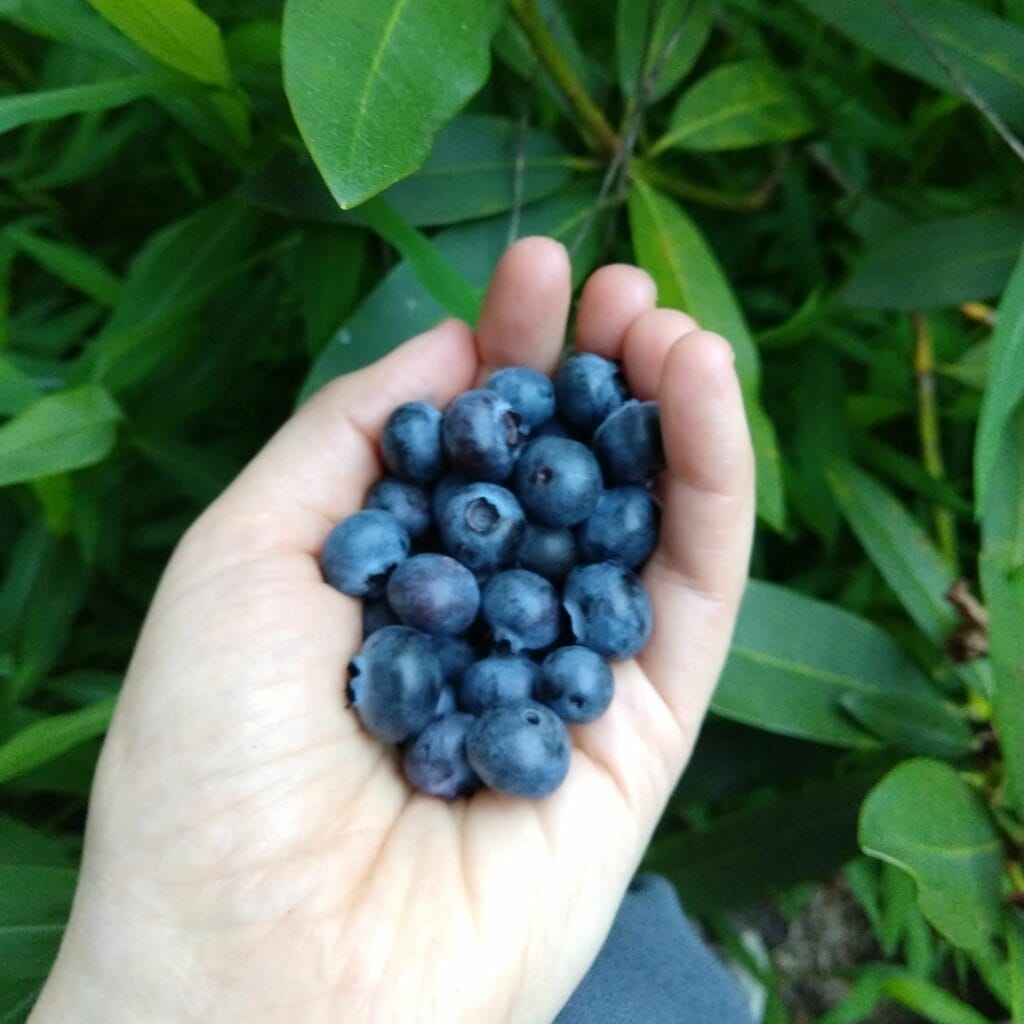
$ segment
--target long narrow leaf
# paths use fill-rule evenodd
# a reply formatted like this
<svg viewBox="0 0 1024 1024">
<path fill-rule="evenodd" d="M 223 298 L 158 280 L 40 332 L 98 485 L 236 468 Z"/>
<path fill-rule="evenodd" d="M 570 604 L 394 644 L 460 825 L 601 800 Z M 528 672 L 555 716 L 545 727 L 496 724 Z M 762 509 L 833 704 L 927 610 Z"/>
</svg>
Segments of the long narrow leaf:
<svg viewBox="0 0 1024 1024">
<path fill-rule="evenodd" d="M 130 75 L 73 86 L 13 95 L 0 98 L 0 134 L 26 124 L 57 119 L 68 115 L 122 106 L 141 98 L 167 95 L 188 90 L 187 81 L 171 73 L 154 72 Z"/>
<path fill-rule="evenodd" d="M 24 729 L 0 745 L 0 783 L 48 762 L 83 742 L 100 735 L 106 730 L 112 715 L 116 698 L 110 697 L 81 709 L 63 714 L 46 717 Z"/>
</svg>

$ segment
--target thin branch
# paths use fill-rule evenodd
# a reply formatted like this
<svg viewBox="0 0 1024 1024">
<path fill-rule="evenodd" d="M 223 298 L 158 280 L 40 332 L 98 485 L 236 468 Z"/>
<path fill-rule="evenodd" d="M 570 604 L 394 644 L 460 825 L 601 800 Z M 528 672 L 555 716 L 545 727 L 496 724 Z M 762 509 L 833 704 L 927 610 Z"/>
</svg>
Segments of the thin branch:
<svg viewBox="0 0 1024 1024">
<path fill-rule="evenodd" d="M 775 165 L 769 175 L 750 191 L 743 193 L 730 193 L 695 183 L 668 172 L 654 164 L 641 163 L 638 169 L 644 180 L 650 184 L 678 198 L 718 209 L 736 212 L 750 212 L 762 209 L 771 199 L 782 181 L 788 158 L 788 150 L 779 150 Z"/>
<path fill-rule="evenodd" d="M 1024 162 L 1024 145 L 1011 130 L 1002 118 L 947 57 L 928 35 L 917 23 L 907 10 L 901 0 L 889 0 L 890 5 L 900 19 L 912 33 L 931 58 L 949 77 L 953 83 L 990 124 L 1021 162 Z"/>
<path fill-rule="evenodd" d="M 934 354 L 931 333 L 926 316 L 917 312 L 913 317 L 914 339 L 914 368 L 918 394 L 918 422 L 924 468 L 933 480 L 940 482 L 945 480 L 945 468 L 942 453 L 934 371 Z M 958 571 L 958 557 L 955 524 L 951 512 L 944 505 L 936 504 L 933 510 L 934 523 L 939 547 L 946 562 L 953 571 Z"/>
<path fill-rule="evenodd" d="M 615 153 L 619 145 L 619 138 L 572 68 L 538 11 L 536 0 L 509 0 L 510 7 L 538 58 L 574 109 L 582 125 L 593 139 L 599 150 L 610 156 Z"/>
<path fill-rule="evenodd" d="M 608 166 L 592 210 L 577 232 L 569 248 L 570 256 L 576 252 L 591 230 L 598 211 L 612 192 L 616 194 L 616 205 L 625 199 L 628 179 L 626 172 L 633 155 L 645 111 L 649 103 L 649 98 L 663 67 L 681 38 L 696 0 L 690 0 L 679 24 L 667 40 L 645 74 L 643 70 L 647 64 L 650 49 L 654 41 L 654 30 L 657 20 L 656 1 L 649 4 L 637 92 L 624 118 L 619 143 Z"/>
<path fill-rule="evenodd" d="M 521 213 L 524 201 L 524 187 L 527 134 L 529 115 L 529 99 L 524 95 L 521 112 L 517 124 L 513 171 L 513 200 L 506 245 L 511 245 L 518 237 L 520 227 Z"/>
</svg>

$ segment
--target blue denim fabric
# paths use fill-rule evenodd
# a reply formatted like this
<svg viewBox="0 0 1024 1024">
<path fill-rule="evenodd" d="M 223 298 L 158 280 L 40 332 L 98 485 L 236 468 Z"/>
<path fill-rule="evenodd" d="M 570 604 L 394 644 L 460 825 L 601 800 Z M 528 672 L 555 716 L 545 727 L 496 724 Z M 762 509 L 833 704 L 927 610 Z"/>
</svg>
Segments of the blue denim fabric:
<svg viewBox="0 0 1024 1024">
<path fill-rule="evenodd" d="M 641 875 L 632 883 L 620 907 L 608 937 L 592 967 L 557 1018 L 555 1024 L 751 1024 L 751 1018 L 735 980 L 709 950 L 684 915 L 674 889 L 665 879 L 652 875 Z"/>
</svg>

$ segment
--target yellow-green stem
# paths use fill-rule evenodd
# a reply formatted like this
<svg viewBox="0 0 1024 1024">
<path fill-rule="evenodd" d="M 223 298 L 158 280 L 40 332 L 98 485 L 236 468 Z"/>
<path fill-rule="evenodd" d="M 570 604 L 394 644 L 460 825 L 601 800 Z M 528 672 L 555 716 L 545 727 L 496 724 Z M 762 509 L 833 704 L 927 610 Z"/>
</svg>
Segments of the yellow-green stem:
<svg viewBox="0 0 1024 1024">
<path fill-rule="evenodd" d="M 730 193 L 697 184 L 670 173 L 651 163 L 634 159 L 632 167 L 644 181 L 662 191 L 681 199 L 724 210 L 739 212 L 755 211 L 764 207 L 777 187 L 779 178 L 776 172 L 751 191 L 744 193 Z"/>
<path fill-rule="evenodd" d="M 937 482 L 945 479 L 945 470 L 941 447 L 941 441 L 936 393 L 934 355 L 931 332 L 926 317 L 919 313 L 913 316 L 915 344 L 914 353 L 914 365 L 918 397 L 918 421 L 924 469 Z M 937 503 L 932 509 L 938 546 L 951 570 L 959 573 L 959 562 L 954 519 L 949 509 Z"/>
<path fill-rule="evenodd" d="M 554 82 L 564 94 L 573 108 L 585 132 L 598 150 L 608 156 L 612 156 L 618 149 L 619 139 L 612 127 L 577 76 L 546 25 L 537 8 L 536 0 L 509 0 L 511 9 L 529 41 L 532 48 Z"/>
</svg>

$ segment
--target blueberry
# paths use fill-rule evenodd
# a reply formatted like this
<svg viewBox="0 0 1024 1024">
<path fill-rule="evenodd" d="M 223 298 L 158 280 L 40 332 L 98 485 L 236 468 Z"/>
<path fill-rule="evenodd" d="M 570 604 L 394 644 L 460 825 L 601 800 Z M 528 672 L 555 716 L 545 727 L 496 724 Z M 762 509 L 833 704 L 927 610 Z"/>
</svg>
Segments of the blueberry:
<svg viewBox="0 0 1024 1024">
<path fill-rule="evenodd" d="M 538 438 L 544 436 L 550 436 L 566 438 L 570 436 L 569 432 L 559 419 L 552 418 L 532 429 L 530 433 L 531 438 Z"/>
<path fill-rule="evenodd" d="M 480 389 L 465 392 L 454 399 L 445 412 L 442 427 L 442 434 L 445 452 L 452 465 L 475 480 L 501 482 L 510 476 L 523 438 L 518 425 L 518 418 L 508 403 L 492 390 Z"/>
<path fill-rule="evenodd" d="M 383 595 L 389 574 L 408 554 L 411 542 L 407 531 L 390 512 L 374 509 L 354 513 L 334 527 L 325 540 L 320 556 L 320 565 L 325 581 L 348 595 L 376 598 Z"/>
<path fill-rule="evenodd" d="M 370 509 L 381 509 L 391 512 L 405 528 L 412 539 L 419 537 L 428 529 L 431 523 L 431 502 L 426 492 L 419 486 L 391 477 L 385 477 L 376 483 L 368 494 L 363 507 Z"/>
<path fill-rule="evenodd" d="M 594 354 L 585 353 L 572 356 L 563 362 L 556 377 L 555 386 L 558 414 L 567 426 L 580 436 L 589 437 L 602 421 L 630 396 L 618 364 Z"/>
<path fill-rule="evenodd" d="M 396 624 L 398 621 L 386 600 L 381 599 L 370 601 L 364 601 L 362 612 L 362 631 L 364 640 L 373 633 L 384 626 Z"/>
<path fill-rule="evenodd" d="M 563 721 L 549 709 L 534 702 L 525 702 L 518 705 L 496 708 L 485 713 L 470 726 L 466 739 L 467 759 L 485 784 L 499 793 L 529 798 L 541 798 L 555 791 L 568 774 L 571 744 Z"/>
<path fill-rule="evenodd" d="M 458 490 L 449 499 L 438 524 L 444 548 L 452 556 L 476 573 L 486 573 L 510 564 L 515 557 L 525 526 L 525 515 L 515 496 L 503 487 L 488 483 L 472 483 Z"/>
<path fill-rule="evenodd" d="M 442 688 L 440 696 L 434 710 L 434 719 L 439 718 L 452 713 L 458 710 L 458 702 L 455 686 L 446 684 Z"/>
<path fill-rule="evenodd" d="M 438 409 L 424 402 L 410 402 L 399 406 L 390 416 L 385 425 L 381 441 L 381 447 L 384 460 L 395 476 L 406 481 L 422 484 L 430 483 L 440 475 L 443 465 L 441 434 L 442 414 Z"/>
<path fill-rule="evenodd" d="M 495 392 L 507 402 L 527 432 L 553 417 L 555 410 L 554 388 L 551 380 L 542 372 L 528 367 L 507 367 L 493 372 L 487 379 L 485 387 Z"/>
<path fill-rule="evenodd" d="M 577 563 L 578 555 L 576 539 L 570 529 L 549 527 L 527 522 L 525 530 L 516 559 L 518 567 L 534 572 L 554 581 L 562 580 Z"/>
<path fill-rule="evenodd" d="M 456 635 L 465 631 L 476 617 L 480 604 L 480 591 L 472 572 L 459 562 L 445 554 L 423 553 L 407 558 L 393 571 L 387 585 L 387 601 L 403 623 L 428 634 L 447 634 Z"/>
<path fill-rule="evenodd" d="M 458 694 L 459 704 L 465 711 L 478 715 L 494 707 L 518 703 L 531 699 L 539 674 L 539 666 L 527 657 L 519 655 L 495 655 L 477 661 L 466 670 Z"/>
<path fill-rule="evenodd" d="M 528 444 L 518 461 L 515 472 L 515 492 L 525 511 L 538 521 L 550 526 L 569 526 L 582 521 L 593 511 L 602 489 L 601 471 L 596 458 L 586 446 L 577 441 L 554 437 L 543 437 Z"/>
<path fill-rule="evenodd" d="M 565 584 L 564 605 L 569 615 L 576 642 L 608 657 L 627 658 L 639 652 L 649 639 L 653 623 L 653 614 L 649 599 L 639 579 L 629 570 L 617 563 L 603 562 L 576 568 L 570 574 Z"/>
<path fill-rule="evenodd" d="M 464 673 L 478 656 L 473 646 L 463 638 L 443 634 L 432 636 L 431 641 L 434 652 L 440 663 L 445 684 L 457 687 Z"/>
<path fill-rule="evenodd" d="M 432 501 L 433 514 L 436 522 L 440 522 L 448 502 L 454 494 L 471 483 L 467 477 L 458 473 L 452 472 L 444 475 L 438 482 L 433 494 Z"/>
<path fill-rule="evenodd" d="M 512 569 L 496 574 L 484 585 L 481 604 L 482 617 L 490 626 L 496 647 L 500 650 L 515 653 L 525 650 L 535 650 L 550 646 L 558 640 L 561 618 L 558 595 L 551 583 L 537 574 L 522 569 Z"/>
<path fill-rule="evenodd" d="M 606 659 L 591 649 L 581 646 L 570 646 L 556 649 L 547 656 L 541 666 L 540 677 L 535 690 L 536 699 L 550 708 L 564 720 L 576 723 L 590 722 L 600 716 L 610 704 L 613 693 L 613 677 Z"/>
<path fill-rule="evenodd" d="M 606 478 L 610 483 L 627 484 L 643 484 L 650 481 L 665 468 L 664 454 L 657 401 L 643 402 L 630 401 L 619 408 L 602 423 L 594 435 L 593 446 Z"/>
<path fill-rule="evenodd" d="M 406 626 L 386 626 L 371 635 L 351 663 L 348 697 L 367 730 L 388 742 L 397 743 L 418 732 L 431 721 L 443 687 L 441 668 L 427 636 Z"/>
<path fill-rule="evenodd" d="M 648 558 L 653 550 L 657 539 L 660 514 L 657 506 L 645 487 L 627 486 L 603 491 L 593 512 L 579 527 L 578 535 L 581 560 L 585 562 L 618 561 L 629 568 L 636 568 Z"/>
<path fill-rule="evenodd" d="M 471 716 L 455 712 L 434 720 L 423 729 L 405 752 L 403 766 L 407 780 L 417 789 L 425 793 L 451 800 L 472 793 L 479 786 L 479 779 L 466 757 L 466 736 L 474 721 Z"/>
</svg>

